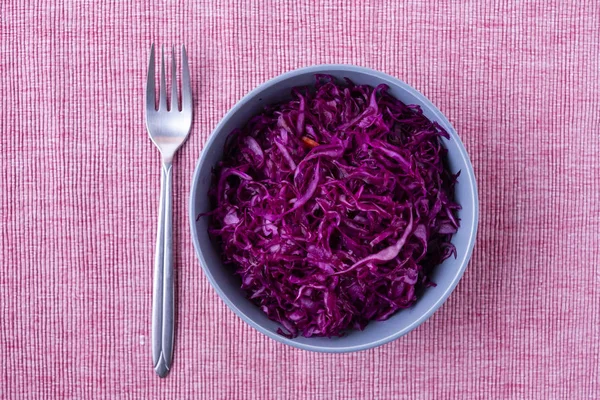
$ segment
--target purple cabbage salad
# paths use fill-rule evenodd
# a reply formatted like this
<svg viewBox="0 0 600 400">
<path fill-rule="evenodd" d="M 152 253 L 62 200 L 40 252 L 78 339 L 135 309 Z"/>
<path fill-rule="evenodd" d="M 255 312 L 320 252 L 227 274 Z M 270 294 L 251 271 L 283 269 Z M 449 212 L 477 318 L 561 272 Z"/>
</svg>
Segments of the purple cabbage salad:
<svg viewBox="0 0 600 400">
<path fill-rule="evenodd" d="M 424 116 L 419 106 L 405 104 L 389 94 L 387 85 L 370 86 L 353 84 L 348 78 L 341 82 L 328 75 L 317 75 L 315 87 L 293 88 L 290 101 L 265 107 L 264 111 L 250 120 L 243 128 L 233 131 L 225 144 L 223 160 L 215 167 L 213 184 L 209 193 L 213 208 L 209 214 L 209 234 L 220 246 L 225 264 L 233 266 L 248 297 L 271 319 L 281 324 L 279 333 L 288 337 L 341 336 L 350 329 L 362 330 L 372 320 L 386 320 L 397 311 L 412 306 L 423 289 L 434 284 L 429 277 L 433 267 L 457 252 L 450 240 L 460 225 L 456 214 L 461 207 L 452 200 L 457 176 L 449 172 L 444 163 L 446 152 L 440 138 L 451 139 L 444 129 Z"/>
</svg>

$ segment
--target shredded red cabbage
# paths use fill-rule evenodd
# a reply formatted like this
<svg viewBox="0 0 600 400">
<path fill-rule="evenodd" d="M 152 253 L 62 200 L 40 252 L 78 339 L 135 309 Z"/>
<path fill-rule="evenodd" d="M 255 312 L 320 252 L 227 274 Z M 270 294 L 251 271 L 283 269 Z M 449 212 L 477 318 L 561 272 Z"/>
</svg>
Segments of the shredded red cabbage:
<svg viewBox="0 0 600 400">
<path fill-rule="evenodd" d="M 215 180 L 209 194 L 213 203 L 209 232 L 220 244 L 225 264 L 233 265 L 247 294 L 271 319 L 280 323 L 279 333 L 288 337 L 339 336 L 349 329 L 363 329 L 370 320 L 385 320 L 397 311 L 412 306 L 421 288 L 433 285 L 428 276 L 434 267 L 457 251 L 449 241 L 460 225 L 455 213 L 461 207 L 452 200 L 457 175 L 451 174 L 444 166 L 445 150 L 439 137 L 450 138 L 442 127 L 426 118 L 418 106 L 404 104 L 387 93 L 388 87 L 356 85 L 347 79 L 341 84 L 331 76 L 317 75 L 315 88 L 294 88 L 291 101 L 268 107 L 239 130 L 232 132 L 225 146 L 223 160 L 215 169 Z"/>
</svg>

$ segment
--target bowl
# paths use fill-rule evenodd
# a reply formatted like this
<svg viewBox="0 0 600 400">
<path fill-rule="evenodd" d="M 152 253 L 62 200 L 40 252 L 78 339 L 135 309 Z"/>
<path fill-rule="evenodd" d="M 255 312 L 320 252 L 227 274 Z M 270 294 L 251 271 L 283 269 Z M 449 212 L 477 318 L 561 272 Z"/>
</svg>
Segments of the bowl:
<svg viewBox="0 0 600 400">
<path fill-rule="evenodd" d="M 205 274 L 217 293 L 234 313 L 255 329 L 273 339 L 294 347 L 310 351 L 340 353 L 364 350 L 385 344 L 406 334 L 424 322 L 445 302 L 460 280 L 471 256 L 475 240 L 478 221 L 478 201 L 476 183 L 472 166 L 464 146 L 447 118 L 424 96 L 415 89 L 396 78 L 374 70 L 350 65 L 317 65 L 285 73 L 261 85 L 242 98 L 223 118 L 212 133 L 204 147 L 193 176 L 190 201 L 190 217 L 191 231 L 196 252 Z M 455 188 L 455 199 L 462 207 L 458 214 L 462 224 L 452 239 L 458 254 L 456 259 L 452 257 L 435 267 L 431 276 L 437 286 L 426 288 L 412 307 L 398 312 L 385 321 L 371 321 L 363 331 L 349 331 L 345 336 L 332 338 L 316 337 L 287 338 L 277 333 L 279 324 L 269 319 L 256 305 L 246 298 L 244 291 L 240 288 L 242 280 L 229 268 L 224 266 L 221 259 L 219 247 L 211 241 L 207 232 L 208 218 L 196 218 L 201 213 L 209 211 L 210 205 L 207 194 L 211 181 L 211 170 L 222 157 L 225 140 L 231 131 L 242 126 L 252 117 L 261 112 L 264 106 L 289 99 L 292 87 L 314 85 L 316 74 L 328 74 L 340 79 L 347 77 L 357 84 L 377 85 L 383 82 L 389 86 L 389 93 L 405 103 L 420 105 L 424 113 L 429 119 L 438 123 L 449 133 L 451 139 L 442 141 L 448 151 L 447 162 L 452 173 L 461 172 Z"/>
</svg>

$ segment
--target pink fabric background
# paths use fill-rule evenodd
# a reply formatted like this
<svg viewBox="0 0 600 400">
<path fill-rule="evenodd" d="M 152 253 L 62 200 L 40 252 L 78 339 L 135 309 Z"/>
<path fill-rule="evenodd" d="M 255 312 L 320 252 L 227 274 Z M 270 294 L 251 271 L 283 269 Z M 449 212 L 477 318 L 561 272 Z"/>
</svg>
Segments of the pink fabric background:
<svg viewBox="0 0 600 400">
<path fill-rule="evenodd" d="M 600 399 L 600 7 L 598 1 L 456 1 L 451 5 L 436 1 L 383 2 L 317 1 L 80 1 L 3 1 L 0 7 L 0 116 L 1 182 L 0 345 L 1 357 L 0 398 L 325 399 L 531 399 Z M 266 80 L 291 69 L 318 63 L 350 63 L 374 68 L 401 78 L 427 95 L 452 121 L 471 155 L 479 185 L 481 209 L 479 236 L 471 264 L 456 291 L 434 316 L 410 335 L 377 349 L 348 355 L 314 354 L 284 346 L 252 330 L 227 309 L 209 285 L 194 254 L 188 225 L 187 206 L 192 172 L 206 138 L 227 110 L 247 92 Z M 188 45 L 196 110 L 191 136 L 174 161 L 175 231 L 179 313 L 174 370 L 167 380 L 159 380 L 152 371 L 149 340 L 152 270 L 159 188 L 159 155 L 146 134 L 142 107 L 149 45 L 153 43 Z"/>
</svg>

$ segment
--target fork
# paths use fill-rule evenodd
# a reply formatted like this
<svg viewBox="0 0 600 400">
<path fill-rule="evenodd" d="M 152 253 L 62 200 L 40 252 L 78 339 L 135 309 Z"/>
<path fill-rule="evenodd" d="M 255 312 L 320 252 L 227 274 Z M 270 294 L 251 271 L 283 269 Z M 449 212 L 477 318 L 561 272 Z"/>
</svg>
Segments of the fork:
<svg viewBox="0 0 600 400">
<path fill-rule="evenodd" d="M 160 91 L 158 109 L 156 108 L 154 44 L 152 44 L 148 69 L 146 89 L 146 124 L 150 138 L 159 150 L 161 155 L 161 185 L 153 284 L 152 327 L 152 355 L 155 372 L 162 378 L 166 377 L 171 368 L 173 356 L 174 322 L 174 297 L 172 229 L 172 161 L 176 151 L 185 141 L 190 131 L 192 119 L 192 96 L 187 55 L 184 46 L 182 46 L 181 66 L 181 111 L 178 106 L 175 49 L 172 47 L 170 108 L 167 108 L 164 50 L 164 45 L 161 51 Z"/>
</svg>

